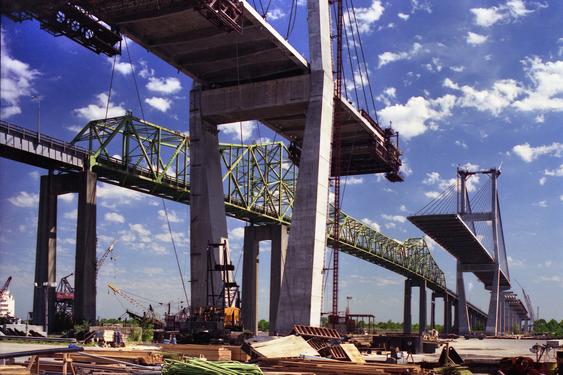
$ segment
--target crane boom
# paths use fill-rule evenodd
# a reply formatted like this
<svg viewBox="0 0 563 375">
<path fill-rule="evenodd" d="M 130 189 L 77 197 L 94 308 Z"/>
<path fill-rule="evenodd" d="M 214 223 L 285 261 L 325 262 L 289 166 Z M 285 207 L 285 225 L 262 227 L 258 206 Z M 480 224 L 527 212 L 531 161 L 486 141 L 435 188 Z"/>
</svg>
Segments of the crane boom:
<svg viewBox="0 0 563 375">
<path fill-rule="evenodd" d="M 11 277 L 10 275 L 0 290 L 0 295 L 2 294 L 8 289 L 12 279 L 12 275 Z"/>
<path fill-rule="evenodd" d="M 98 260 L 96 266 L 96 277 L 101 267 L 105 262 L 108 256 L 112 253 L 114 245 L 116 241 L 117 240 L 113 240 L 112 242 L 104 252 L 100 258 Z"/>
</svg>

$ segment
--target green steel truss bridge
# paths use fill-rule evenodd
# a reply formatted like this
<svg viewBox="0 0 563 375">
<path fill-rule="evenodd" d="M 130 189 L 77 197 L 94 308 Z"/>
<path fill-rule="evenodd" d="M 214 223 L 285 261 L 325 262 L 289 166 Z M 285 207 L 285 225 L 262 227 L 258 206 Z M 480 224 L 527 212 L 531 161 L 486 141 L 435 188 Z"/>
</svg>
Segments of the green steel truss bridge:
<svg viewBox="0 0 563 375">
<path fill-rule="evenodd" d="M 92 170 L 100 181 L 186 204 L 190 204 L 190 164 L 189 151 L 190 139 L 188 135 L 147 122 L 128 113 L 124 116 L 90 122 L 68 143 L 33 132 L 2 121 L 0 125 L 0 156 L 45 168 L 64 170 Z M 256 224 L 290 224 L 298 171 L 294 156 L 282 142 L 246 145 L 220 144 L 226 212 L 229 216 Z M 411 238 L 402 243 L 386 236 L 361 221 L 341 211 L 340 218 L 340 249 L 348 254 L 386 268 L 411 279 L 423 279 L 432 290 L 454 296 L 447 288 L 444 274 L 434 260 L 424 239 L 420 238 Z M 329 246 L 333 245 L 334 211 L 331 206 L 331 214 L 327 225 Z"/>
</svg>

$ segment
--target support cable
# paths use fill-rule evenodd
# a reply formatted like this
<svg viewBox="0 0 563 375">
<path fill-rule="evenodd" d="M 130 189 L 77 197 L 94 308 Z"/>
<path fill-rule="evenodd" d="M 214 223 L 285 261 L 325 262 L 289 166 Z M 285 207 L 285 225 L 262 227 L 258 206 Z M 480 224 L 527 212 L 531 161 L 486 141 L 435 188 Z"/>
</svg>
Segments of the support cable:
<svg viewBox="0 0 563 375">
<path fill-rule="evenodd" d="M 133 63 L 132 62 L 131 56 L 128 45 L 127 41 L 127 37 L 123 37 L 124 40 L 128 56 L 130 67 L 131 65 L 133 79 L 134 81 L 135 88 L 140 109 L 143 120 L 145 120 L 145 117 L 143 108 L 140 94 L 136 78 L 136 75 Z"/>
<path fill-rule="evenodd" d="M 110 103 L 113 82 L 115 69 L 116 63 L 117 54 L 115 54 L 113 60 L 112 69 L 111 73 L 110 82 L 108 93 L 108 97 L 106 107 L 104 122 L 107 120 Z"/>
<path fill-rule="evenodd" d="M 186 301 L 187 306 L 191 306 L 189 301 L 186 287 L 178 255 L 174 239 L 173 233 L 171 227 L 169 218 L 164 198 L 161 198 L 164 211 L 171 240 L 176 260 L 183 290 L 186 300 Z"/>
</svg>

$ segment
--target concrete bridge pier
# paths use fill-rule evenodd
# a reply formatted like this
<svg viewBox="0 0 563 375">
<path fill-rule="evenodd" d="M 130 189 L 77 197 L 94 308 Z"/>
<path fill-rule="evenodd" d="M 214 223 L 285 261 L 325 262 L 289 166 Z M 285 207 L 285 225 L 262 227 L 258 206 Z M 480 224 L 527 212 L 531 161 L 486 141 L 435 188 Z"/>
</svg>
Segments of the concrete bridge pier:
<svg viewBox="0 0 563 375">
<path fill-rule="evenodd" d="M 241 304 L 243 327 L 255 334 L 257 330 L 258 286 L 258 266 L 259 244 L 262 241 L 271 240 L 270 288 L 269 317 L 270 335 L 275 334 L 275 329 L 277 322 L 277 315 L 279 298 L 282 278 L 287 249 L 288 231 L 288 226 L 270 224 L 258 226 L 245 226 L 244 243 L 242 285 L 242 299 Z"/>
<path fill-rule="evenodd" d="M 444 300 L 444 332 L 445 334 L 449 334 L 451 332 L 452 328 L 452 302 L 450 298 L 449 298 L 447 294 L 445 294 L 443 298 Z"/>
<path fill-rule="evenodd" d="M 430 326 L 433 331 L 435 328 L 435 313 L 436 301 L 436 297 L 435 292 L 432 292 L 431 295 L 431 307 Z"/>
<path fill-rule="evenodd" d="M 56 284 L 57 196 L 69 193 L 78 193 L 75 268 L 74 276 L 75 280 L 74 321 L 78 322 L 87 321 L 94 324 L 96 317 L 96 174 L 89 171 L 56 175 L 50 173 L 40 179 L 40 195 L 38 219 L 35 276 L 35 284 L 33 306 L 33 324 L 43 325 L 45 321 L 45 291 L 44 283 L 49 283 L 47 291 L 48 321 L 50 328 L 54 322 L 55 308 L 55 288 L 50 286 Z"/>
<path fill-rule="evenodd" d="M 190 246 L 191 304 L 193 308 L 205 307 L 208 303 L 212 304 L 217 302 L 208 301 L 208 245 L 221 243 L 227 240 L 228 236 L 221 168 L 217 125 L 204 120 L 202 112 L 202 100 L 201 87 L 195 83 L 190 93 L 190 176 L 191 180 L 190 237 Z M 222 287 L 220 272 L 213 272 L 214 295 L 220 295 Z M 215 262 L 222 262 L 222 249 L 214 246 L 212 256 Z"/>
<path fill-rule="evenodd" d="M 405 282 L 404 303 L 403 324 L 403 333 L 408 334 L 412 333 L 412 317 L 411 308 L 412 286 L 412 279 L 406 279 Z"/>
<path fill-rule="evenodd" d="M 465 290 L 463 274 L 463 270 L 461 261 L 457 260 L 456 275 L 456 291 L 458 299 L 457 302 L 457 310 L 456 321 L 458 325 L 458 334 L 461 335 L 468 334 L 471 330 L 471 324 L 470 324 Z"/>
<path fill-rule="evenodd" d="M 320 326 L 323 257 L 326 246 L 326 225 L 328 213 L 329 184 L 333 122 L 334 87 L 332 72 L 331 37 L 329 3 L 324 1 L 307 1 L 308 12 L 309 46 L 311 59 L 310 90 L 309 102 L 306 114 L 305 128 L 292 219 L 292 223 L 278 309 L 276 330 L 281 334 L 288 333 L 294 324 Z"/>
</svg>

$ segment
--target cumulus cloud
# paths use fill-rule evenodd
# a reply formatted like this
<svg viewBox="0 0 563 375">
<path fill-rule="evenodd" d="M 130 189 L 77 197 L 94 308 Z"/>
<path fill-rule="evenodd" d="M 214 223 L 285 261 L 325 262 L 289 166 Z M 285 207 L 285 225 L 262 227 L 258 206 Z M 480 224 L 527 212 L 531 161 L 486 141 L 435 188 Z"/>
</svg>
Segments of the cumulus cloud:
<svg viewBox="0 0 563 375">
<path fill-rule="evenodd" d="M 501 4 L 497 6 L 493 6 L 488 8 L 472 8 L 470 10 L 474 17 L 474 23 L 481 27 L 490 27 L 499 22 L 506 23 L 513 22 L 534 12 L 539 9 L 547 7 L 548 5 L 537 2 L 533 3 L 534 8 L 529 10 L 523 0 L 508 0 L 505 4 Z"/>
<path fill-rule="evenodd" d="M 145 225 L 139 224 L 129 224 L 129 227 L 132 233 L 142 242 L 151 242 L 151 231 L 148 229 L 143 226 Z"/>
<path fill-rule="evenodd" d="M 117 105 L 111 101 L 108 107 L 108 95 L 105 93 L 101 93 L 96 96 L 95 102 L 84 107 L 80 108 L 74 109 L 74 113 L 80 117 L 88 121 L 106 118 L 106 107 L 107 109 L 107 116 L 108 118 L 121 116 L 125 115 L 126 111 L 121 104 Z"/>
<path fill-rule="evenodd" d="M 127 75 L 131 74 L 133 70 L 133 66 L 129 63 L 120 61 L 120 56 L 116 56 L 115 59 L 115 71 L 122 75 Z M 114 58 L 108 57 L 107 60 L 112 67 L 114 63 Z"/>
<path fill-rule="evenodd" d="M 116 223 L 123 223 L 125 222 L 125 218 L 123 216 L 116 212 L 109 212 L 104 215 L 104 219 L 109 222 Z"/>
<path fill-rule="evenodd" d="M 402 223 L 406 222 L 406 217 L 402 215 L 391 215 L 384 214 L 380 215 L 386 220 L 394 222 Z"/>
<path fill-rule="evenodd" d="M 466 42 L 471 45 L 478 45 L 482 44 L 486 42 L 488 38 L 488 36 L 483 35 L 472 32 L 468 32 L 466 36 Z"/>
<path fill-rule="evenodd" d="M 39 200 L 39 195 L 37 194 L 29 193 L 24 190 L 13 196 L 7 199 L 13 205 L 17 207 L 28 208 L 33 207 L 37 207 Z"/>
<path fill-rule="evenodd" d="M 531 57 L 522 61 L 525 72 L 532 82 L 532 86 L 526 88 L 525 94 L 524 98 L 513 103 L 513 106 L 520 111 L 563 111 L 563 76 L 563 60 L 549 62 L 551 61 L 544 62 L 540 57 Z"/>
<path fill-rule="evenodd" d="M 232 139 L 240 142 L 241 140 L 244 142 L 252 136 L 254 130 L 257 126 L 255 121 L 245 121 L 241 122 L 237 122 L 218 125 L 218 129 L 225 134 L 231 136 Z"/>
<path fill-rule="evenodd" d="M 364 180 L 362 177 L 352 176 L 348 176 L 344 178 L 343 177 L 342 181 L 344 184 L 349 185 L 356 185 L 363 184 Z"/>
<path fill-rule="evenodd" d="M 509 106 L 524 90 L 515 80 L 510 79 L 506 79 L 495 81 L 490 89 L 479 90 L 468 85 L 460 86 L 447 77 L 443 82 L 443 86 L 450 89 L 459 91 L 461 95 L 457 100 L 457 104 L 463 107 L 472 107 L 482 111 L 487 111 L 497 117 L 502 110 Z"/>
<path fill-rule="evenodd" d="M 233 241 L 239 241 L 244 239 L 244 227 L 236 227 L 229 231 L 228 235 L 230 240 Z"/>
<path fill-rule="evenodd" d="M 101 205 L 107 208 L 114 208 L 119 205 L 129 205 L 134 201 L 138 201 L 143 198 L 143 194 L 136 191 L 110 184 L 105 184 L 99 183 L 97 186 L 96 194 L 101 203 Z"/>
<path fill-rule="evenodd" d="M 171 100 L 167 99 L 168 98 L 154 97 L 150 97 L 152 98 L 147 98 L 143 101 L 148 104 L 153 108 L 165 113 L 171 108 L 171 104 L 172 104 Z"/>
<path fill-rule="evenodd" d="M 0 59 L 1 63 L 0 76 L 1 81 L 0 88 L 0 101 L 1 105 L 0 114 L 1 118 L 6 119 L 10 117 L 21 113 L 20 101 L 22 97 L 31 96 L 34 92 L 32 85 L 33 81 L 40 75 L 39 71 L 31 68 L 28 64 L 14 58 L 10 54 L 7 45 L 8 40 L 4 35 L 4 30 L 0 27 Z"/>
<path fill-rule="evenodd" d="M 368 218 L 364 218 L 360 220 L 365 224 L 371 227 L 377 231 L 380 232 L 381 230 L 381 226 L 376 222 Z"/>
<path fill-rule="evenodd" d="M 176 212 L 176 211 L 169 209 L 166 210 L 168 211 L 160 210 L 158 211 L 159 219 L 160 219 L 164 221 L 168 220 L 170 223 L 179 223 L 184 221 L 180 218 Z M 167 216 L 169 217 L 167 219 L 166 215 Z"/>
<path fill-rule="evenodd" d="M 272 20 L 274 21 L 282 18 L 286 16 L 286 13 L 280 8 L 274 8 L 270 10 L 269 10 L 266 16 L 267 21 L 268 20 Z"/>
<path fill-rule="evenodd" d="M 367 7 L 356 7 L 355 9 L 357 22 L 358 24 L 358 29 L 360 33 L 368 33 L 372 31 L 374 25 L 380 18 L 384 12 L 384 8 L 380 0 L 372 0 L 371 6 Z"/>
<path fill-rule="evenodd" d="M 555 142 L 550 145 L 543 145 L 535 147 L 531 146 L 527 143 L 516 145 L 511 150 L 525 162 L 529 163 L 543 155 L 550 155 L 556 157 L 561 157 L 563 150 L 563 144 Z"/>
<path fill-rule="evenodd" d="M 155 77 L 149 77 L 148 83 L 146 84 L 146 88 L 151 91 L 166 95 L 170 94 L 174 94 L 178 92 L 182 89 L 181 83 L 178 78 L 172 77 L 161 78 Z"/>
<path fill-rule="evenodd" d="M 430 128 L 437 128 L 436 122 L 450 116 L 453 107 L 456 101 L 455 95 L 446 95 L 439 98 L 433 99 L 426 99 L 420 96 L 412 97 L 404 104 L 398 104 L 386 107 L 380 111 L 382 122 L 386 124 L 391 122 L 394 129 L 398 131 L 403 138 L 408 139 L 423 134 Z"/>
<path fill-rule="evenodd" d="M 407 21 L 410 17 L 410 15 L 408 14 L 402 13 L 398 13 L 397 16 L 401 19 L 405 21 Z"/>
<path fill-rule="evenodd" d="M 415 56 L 423 50 L 422 45 L 416 41 L 410 49 L 411 50 L 399 52 L 390 52 L 388 51 L 383 53 L 378 56 L 378 68 L 393 62 L 403 60 L 410 60 Z"/>
</svg>

